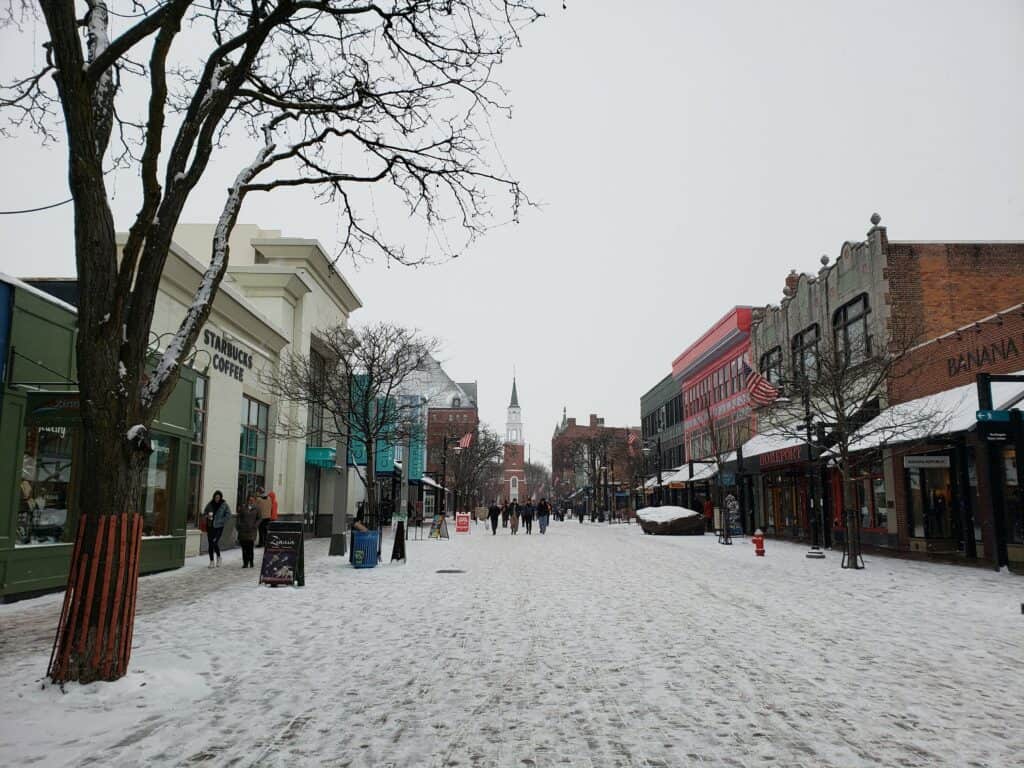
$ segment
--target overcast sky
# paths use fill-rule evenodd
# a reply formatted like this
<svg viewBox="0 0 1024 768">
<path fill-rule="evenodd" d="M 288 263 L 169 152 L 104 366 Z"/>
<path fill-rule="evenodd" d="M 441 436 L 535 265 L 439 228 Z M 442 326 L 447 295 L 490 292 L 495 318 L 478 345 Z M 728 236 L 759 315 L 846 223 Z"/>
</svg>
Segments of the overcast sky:
<svg viewBox="0 0 1024 768">
<path fill-rule="evenodd" d="M 822 253 L 835 257 L 844 241 L 864 238 L 872 211 L 879 211 L 892 239 L 1024 239 L 1024 2 L 1017 0 L 828 1 L 571 0 L 546 4 L 550 17 L 531 29 L 499 74 L 516 108 L 513 120 L 494 123 L 503 158 L 544 210 L 525 212 L 521 224 L 494 231 L 465 256 L 440 266 L 414 269 L 340 265 L 366 304 L 352 321 L 395 320 L 444 339 L 444 366 L 456 380 L 479 380 L 482 420 L 503 431 L 513 369 L 517 371 L 527 439 L 534 459 L 549 461 L 551 433 L 564 407 L 582 421 L 593 411 L 614 425 L 639 424 L 639 397 L 669 371 L 672 359 L 733 305 L 777 303 L 788 269 L 815 271 Z M 0 217 L 0 270 L 17 275 L 74 273 L 70 207 L 45 213 Z M 45 204 L 67 196 L 63 147 L 42 149 L 34 136 L 0 140 L 0 211 Z M 322 241 L 329 250 L 336 236 L 336 208 L 318 204 L 303 190 L 248 198 L 240 220 Z M 22 37 L 0 30 L 0 72 L 5 80 L 23 71 L 33 43 L 44 35 L 29 22 Z M 207 185 L 190 202 L 182 221 L 211 221 L 222 203 L 224 183 Z M 113 187 L 116 224 L 126 229 L 137 200 Z M 241 160 L 223 152 L 213 160 L 223 178 L 233 177 Z"/>
</svg>

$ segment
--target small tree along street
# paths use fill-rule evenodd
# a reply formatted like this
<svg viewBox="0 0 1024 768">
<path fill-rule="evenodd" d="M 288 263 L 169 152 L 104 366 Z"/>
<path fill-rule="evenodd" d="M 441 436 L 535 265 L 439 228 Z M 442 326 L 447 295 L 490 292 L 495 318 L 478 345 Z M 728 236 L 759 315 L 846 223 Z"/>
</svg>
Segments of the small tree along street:
<svg viewBox="0 0 1024 768">
<path fill-rule="evenodd" d="M 327 443 L 354 444 L 365 457 L 365 471 L 358 474 L 366 489 L 366 518 L 375 528 L 379 519 L 377 491 L 377 453 L 382 443 L 398 444 L 422 430 L 420 401 L 401 397 L 402 388 L 418 373 L 427 370 L 432 354 L 438 349 L 436 340 L 419 336 L 415 331 L 385 323 L 353 329 L 343 326 L 334 326 L 317 332 L 322 351 L 311 355 L 287 354 L 275 371 L 263 376 L 267 389 L 280 402 L 299 405 L 308 416 L 298 423 L 282 422 L 279 426 L 287 437 L 304 438 L 315 435 Z M 347 461 L 343 456 L 339 460 L 344 467 Z"/>
<path fill-rule="evenodd" d="M 427 231 L 443 229 L 427 240 L 439 249 L 425 258 L 453 256 L 498 219 L 488 203 L 496 191 L 508 196 L 514 219 L 524 198 L 515 179 L 492 169 L 476 122 L 490 112 L 507 110 L 493 70 L 540 12 L 521 0 L 407 0 L 386 5 L 345 0 L 262 0 L 205 4 L 187 0 L 135 3 L 131 14 L 114 14 L 105 0 L 40 0 L 45 33 L 43 64 L 2 89 L 0 106 L 17 126 L 66 143 L 79 291 L 77 357 L 84 447 L 75 502 L 81 519 L 49 673 L 55 681 L 115 679 L 125 674 L 130 653 L 141 535 L 138 499 L 149 448 L 148 429 L 169 395 L 208 316 L 229 261 L 228 240 L 247 194 L 310 185 L 340 206 L 340 252 L 411 263 L 426 257 L 408 255 L 395 231 L 380 229 L 366 187 L 388 187 Z M 150 332 L 158 290 L 173 232 L 189 198 L 207 173 L 213 153 L 225 142 L 253 144 L 252 161 L 236 173 L 218 216 L 207 267 L 180 327 L 163 349 L 150 348 Z M 122 248 L 118 246 L 105 175 L 115 166 L 133 168 L 139 179 L 137 210 Z M 35 8 L 24 2 L 20 11 L 34 15 Z"/>
<path fill-rule="evenodd" d="M 890 442 L 904 442 L 936 433 L 948 417 L 936 410 L 889 409 L 890 419 L 872 421 L 887 406 L 890 389 L 897 380 L 916 375 L 918 367 L 911 364 L 906 354 L 920 341 L 921 331 L 904 323 L 887 339 L 873 340 L 869 335 L 845 336 L 826 334 L 817 344 L 795 357 L 794 369 L 784 373 L 780 380 L 780 391 L 785 395 L 760 413 L 763 429 L 790 440 L 806 443 L 812 451 L 824 452 L 827 459 L 840 475 L 844 491 L 872 454 L 859 452 L 857 445 Z M 862 568 L 860 516 L 843 497 L 846 531 L 843 566 Z M 810 521 L 816 537 L 822 535 L 823 510 L 819 509 Z"/>
</svg>

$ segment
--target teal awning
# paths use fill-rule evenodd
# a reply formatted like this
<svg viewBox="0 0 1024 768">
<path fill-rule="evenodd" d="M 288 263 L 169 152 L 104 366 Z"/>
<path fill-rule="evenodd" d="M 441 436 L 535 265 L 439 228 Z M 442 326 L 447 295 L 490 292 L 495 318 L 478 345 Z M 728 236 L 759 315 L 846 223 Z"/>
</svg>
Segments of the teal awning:
<svg viewBox="0 0 1024 768">
<path fill-rule="evenodd" d="M 317 447 L 307 446 L 305 458 L 305 463 L 316 467 L 328 469 L 333 468 L 336 464 L 336 449 L 328 447 Z"/>
</svg>

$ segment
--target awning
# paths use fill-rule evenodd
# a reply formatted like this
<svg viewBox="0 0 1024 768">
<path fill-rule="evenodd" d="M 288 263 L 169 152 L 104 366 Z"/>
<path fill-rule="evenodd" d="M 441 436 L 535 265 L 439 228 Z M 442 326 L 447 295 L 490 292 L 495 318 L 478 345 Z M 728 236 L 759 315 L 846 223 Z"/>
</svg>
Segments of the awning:
<svg viewBox="0 0 1024 768">
<path fill-rule="evenodd" d="M 426 486 L 444 491 L 448 491 L 427 475 L 425 475 L 417 482 L 419 482 Z"/>
<path fill-rule="evenodd" d="M 976 425 L 978 408 L 977 385 L 972 383 L 896 405 L 885 410 L 858 430 L 850 442 L 850 451 L 859 451 L 972 430 Z M 1007 410 L 1024 401 L 1024 382 L 992 382 L 991 388 L 994 410 Z M 834 447 L 823 455 L 835 454 Z M 1022 370 L 1016 375 L 1024 375 Z"/>
<path fill-rule="evenodd" d="M 689 463 L 685 464 L 680 467 L 672 474 L 664 479 L 666 485 L 670 487 L 683 487 L 689 483 L 706 482 L 710 480 L 717 474 L 718 469 L 715 463 L 703 463 L 693 462 L 693 475 L 690 474 L 690 467 Z"/>
</svg>

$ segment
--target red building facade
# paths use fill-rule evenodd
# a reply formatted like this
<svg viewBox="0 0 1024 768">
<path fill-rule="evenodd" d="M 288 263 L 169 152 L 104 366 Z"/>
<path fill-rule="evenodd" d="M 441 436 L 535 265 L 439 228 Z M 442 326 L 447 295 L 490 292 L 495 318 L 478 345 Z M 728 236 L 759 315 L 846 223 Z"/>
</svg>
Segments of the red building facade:
<svg viewBox="0 0 1024 768">
<path fill-rule="evenodd" d="M 750 438 L 754 427 L 750 397 L 746 387 L 745 365 L 749 365 L 750 335 L 753 308 L 739 305 L 729 312 L 673 361 L 671 373 L 682 389 L 683 399 L 684 431 L 687 457 L 696 460 L 730 452 Z"/>
</svg>

